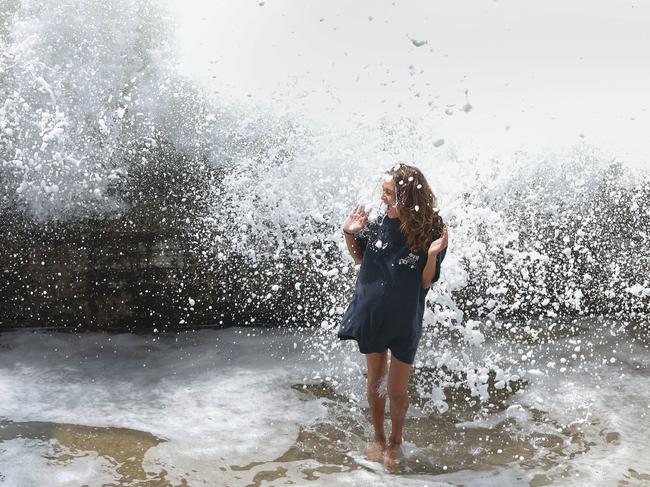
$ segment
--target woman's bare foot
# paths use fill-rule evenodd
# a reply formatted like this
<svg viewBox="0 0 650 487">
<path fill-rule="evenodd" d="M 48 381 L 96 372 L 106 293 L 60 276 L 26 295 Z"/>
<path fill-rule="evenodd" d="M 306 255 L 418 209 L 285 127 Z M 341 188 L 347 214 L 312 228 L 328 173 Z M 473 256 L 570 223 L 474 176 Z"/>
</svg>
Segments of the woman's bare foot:
<svg viewBox="0 0 650 487">
<path fill-rule="evenodd" d="M 387 446 L 385 441 L 383 442 L 378 440 L 374 440 L 373 442 L 369 444 L 365 451 L 365 455 L 368 460 L 376 462 L 380 462 Z"/>
<path fill-rule="evenodd" d="M 403 453 L 402 449 L 401 444 L 396 444 L 392 443 L 389 444 L 384 453 L 384 464 L 389 467 L 394 467 L 399 460 L 403 457 Z"/>
</svg>

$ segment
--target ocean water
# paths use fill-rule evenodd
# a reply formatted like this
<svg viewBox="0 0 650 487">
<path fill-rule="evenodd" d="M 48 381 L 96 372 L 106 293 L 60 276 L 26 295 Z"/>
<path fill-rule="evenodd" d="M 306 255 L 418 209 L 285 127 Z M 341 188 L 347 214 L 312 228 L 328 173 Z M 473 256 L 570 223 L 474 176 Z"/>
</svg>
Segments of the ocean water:
<svg viewBox="0 0 650 487">
<path fill-rule="evenodd" d="M 490 340 L 489 347 L 503 352 L 503 361 L 521 362 L 518 347 L 529 347 L 538 362 L 523 371 L 519 385 L 481 402 L 469 392 L 447 390 L 449 408 L 441 412 L 413 386 L 404 434 L 405 459 L 394 471 L 365 459 L 362 453 L 372 433 L 366 404 L 363 356 L 350 343 L 340 347 L 331 336 L 327 354 L 314 356 L 311 331 L 294 329 L 231 328 L 226 330 L 203 329 L 190 333 L 143 335 L 97 333 L 71 334 L 42 329 L 5 332 L 0 337 L 0 389 L 3 399 L 0 420 L 0 484 L 9 486 L 150 485 L 532 485 L 647 485 L 650 481 L 650 450 L 647 443 L 650 388 L 648 343 L 614 322 L 607 324 L 611 335 L 603 341 L 581 325 L 547 343 L 528 343 L 505 340 Z M 411 385 L 430 381 L 422 361 L 418 357 Z"/>
</svg>

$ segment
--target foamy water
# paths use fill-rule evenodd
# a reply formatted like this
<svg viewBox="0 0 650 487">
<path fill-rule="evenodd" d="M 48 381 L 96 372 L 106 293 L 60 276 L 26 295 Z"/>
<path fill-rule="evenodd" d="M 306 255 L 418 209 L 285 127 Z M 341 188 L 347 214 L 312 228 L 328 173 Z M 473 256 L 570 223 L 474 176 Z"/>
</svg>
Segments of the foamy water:
<svg viewBox="0 0 650 487">
<path fill-rule="evenodd" d="M 541 485 L 642 485 L 650 481 L 650 450 L 647 445 L 650 386 L 648 345 L 612 324 L 612 337 L 602 342 L 585 330 L 543 345 L 490 339 L 489 346 L 503 353 L 503 362 L 517 360 L 518 348 L 531 346 L 540 363 L 523 374 L 526 382 L 511 392 L 481 404 L 469 393 L 447 401 L 450 407 L 444 414 L 426 406 L 427 399 L 411 388 L 412 404 L 404 430 L 406 459 L 395 473 L 364 459 L 361 452 L 372 435 L 364 395 L 363 359 L 351 343 L 331 348 L 326 359 L 310 354 L 312 336 L 308 330 L 271 330 L 240 328 L 154 336 L 103 333 L 69 334 L 44 330 L 8 332 L 1 334 L 0 391 L 2 395 L 0 477 L 4 485 L 103 485 L 114 481 L 132 485 L 262 485 L 263 480 L 302 485 L 440 485 L 474 484 Z M 413 384 L 427 383 L 427 370 L 416 362 Z M 583 343 L 585 358 L 572 358 L 577 342 Z M 564 358 L 565 371 L 546 364 L 551 357 L 558 362 Z"/>
</svg>

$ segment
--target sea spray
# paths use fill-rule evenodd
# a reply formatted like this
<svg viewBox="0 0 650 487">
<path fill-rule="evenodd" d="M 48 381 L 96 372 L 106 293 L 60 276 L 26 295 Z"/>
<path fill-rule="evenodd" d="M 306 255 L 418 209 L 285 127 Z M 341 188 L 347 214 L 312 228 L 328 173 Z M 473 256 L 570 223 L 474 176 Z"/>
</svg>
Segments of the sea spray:
<svg viewBox="0 0 650 487">
<path fill-rule="evenodd" d="M 623 318 L 647 316 L 647 301 L 641 300 L 643 284 L 633 289 L 627 283 L 642 276 L 637 270 L 648 266 L 648 256 L 642 245 L 634 255 L 620 251 L 621 242 L 645 242 L 648 213 L 641 209 L 648 200 L 648 176 L 627 171 L 624 165 L 606 160 L 597 150 L 583 147 L 539 161 L 534 155 L 519 154 L 517 160 L 459 160 L 453 152 L 415 161 L 431 178 L 440 201 L 441 213 L 450 226 L 450 250 L 441 281 L 430 291 L 423 338 L 415 366 L 432 377 L 420 393 L 435 410 L 444 411 L 449 407 L 443 398 L 460 387 L 477 403 L 485 403 L 501 392 L 513 393 L 539 372 L 538 359 L 525 346 L 514 363 L 489 349 L 495 341 L 511 335 L 515 341 L 537 342 L 543 334 L 548 341 L 572 328 L 571 319 L 596 314 L 618 315 Z M 242 225 L 233 230 L 238 237 L 235 245 L 255 247 L 255 265 L 264 268 L 259 259 L 272 248 L 277 270 L 254 276 L 254 287 L 281 280 L 287 292 L 265 300 L 261 306 L 275 308 L 278 317 L 287 317 L 285 322 L 314 326 L 315 332 L 309 350 L 327 364 L 331 350 L 340 347 L 333 332 L 350 298 L 356 275 L 340 234 L 340 223 L 358 200 L 359 191 L 368 195 L 376 187 L 387 162 L 374 161 L 366 154 L 352 163 L 353 151 L 348 151 L 346 165 L 333 159 L 317 162 L 315 157 L 297 157 L 280 168 L 258 165 L 247 168 L 257 175 L 246 178 L 246 189 L 262 198 L 238 198 L 242 209 L 233 213 L 234 221 L 275 216 L 273 236 L 292 237 L 287 241 L 272 239 L 265 226 Z M 333 365 L 337 383 L 353 381 L 348 365 Z M 367 132 L 354 134 L 368 151 L 378 130 L 366 126 Z M 302 285 L 293 292 L 290 281 L 297 276 Z M 330 251 L 335 240 L 342 255 Z M 615 234 L 606 230 L 616 224 L 619 228 Z M 269 207 L 282 209 L 277 215 L 269 211 Z M 330 218 L 312 218 L 327 212 Z M 372 207 L 373 198 L 362 201 Z M 357 353 L 353 343 L 347 351 Z M 410 145 L 404 137 L 398 144 Z M 258 204 L 264 198 L 275 200 Z M 261 305 L 253 300 L 249 306 Z"/>
</svg>

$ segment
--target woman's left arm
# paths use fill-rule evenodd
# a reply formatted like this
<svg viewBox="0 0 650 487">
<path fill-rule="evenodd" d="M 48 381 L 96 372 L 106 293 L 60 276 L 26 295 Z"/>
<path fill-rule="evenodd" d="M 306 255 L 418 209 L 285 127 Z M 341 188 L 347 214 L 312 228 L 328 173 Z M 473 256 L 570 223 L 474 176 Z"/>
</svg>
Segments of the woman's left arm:
<svg viewBox="0 0 650 487">
<path fill-rule="evenodd" d="M 432 242 L 427 253 L 427 262 L 423 270 L 422 277 L 422 285 L 424 289 L 430 288 L 433 279 L 436 274 L 437 257 L 440 252 L 448 246 L 448 232 L 446 224 L 443 229 L 442 236 L 438 239 Z"/>
</svg>

